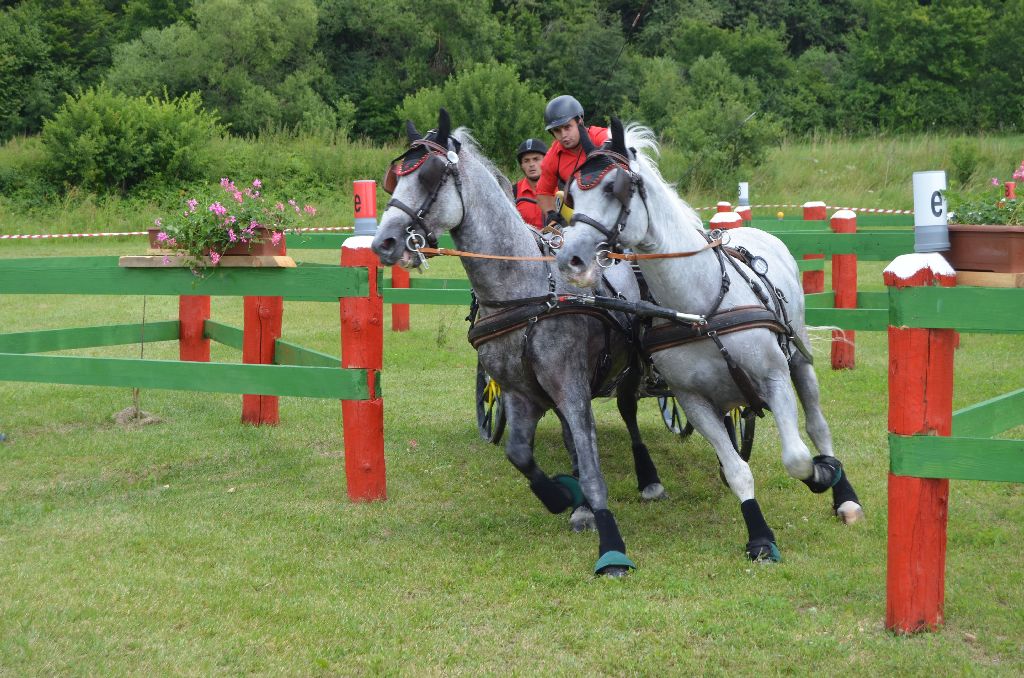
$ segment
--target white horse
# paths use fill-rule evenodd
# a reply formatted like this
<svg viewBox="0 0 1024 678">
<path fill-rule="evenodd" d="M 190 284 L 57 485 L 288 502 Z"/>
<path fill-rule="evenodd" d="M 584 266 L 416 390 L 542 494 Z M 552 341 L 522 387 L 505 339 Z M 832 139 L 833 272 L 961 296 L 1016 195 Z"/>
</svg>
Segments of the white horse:
<svg viewBox="0 0 1024 678">
<path fill-rule="evenodd" d="M 594 149 L 587 138 L 588 159 L 568 189 L 576 211 L 557 256 L 560 268 L 570 281 L 583 286 L 594 284 L 610 252 L 621 246 L 641 255 L 694 252 L 688 257 L 640 259 L 640 266 L 657 302 L 675 310 L 706 317 L 706 323 L 656 327 L 646 344 L 653 352 L 654 365 L 673 390 L 689 421 L 714 446 L 729 486 L 737 497 L 748 531 L 747 555 L 753 560 L 780 560 L 778 548 L 754 496 L 754 481 L 749 467 L 736 451 L 723 424 L 723 414 L 740 405 L 772 410 L 782 444 L 782 461 L 788 473 L 817 493 L 832 489 L 834 513 L 847 525 L 863 518 L 863 510 L 843 468 L 833 454 L 831 434 L 820 407 L 818 382 L 812 365 L 804 316 L 804 300 L 796 262 L 780 239 L 756 228 L 739 228 L 725 232 L 728 249 L 703 231 L 699 217 L 666 183 L 648 153 L 657 154 L 657 144 L 650 129 L 632 124 L 626 129 L 613 118 L 611 148 Z M 804 408 L 807 433 L 820 454 L 813 459 L 799 432 L 797 406 L 792 384 Z"/>
</svg>

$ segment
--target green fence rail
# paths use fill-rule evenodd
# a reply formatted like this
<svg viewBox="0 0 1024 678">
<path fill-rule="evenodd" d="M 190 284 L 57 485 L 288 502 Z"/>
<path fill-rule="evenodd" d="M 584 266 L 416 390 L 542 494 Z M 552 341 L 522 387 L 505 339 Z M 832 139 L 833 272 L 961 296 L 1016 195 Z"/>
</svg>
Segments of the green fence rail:
<svg viewBox="0 0 1024 678">
<path fill-rule="evenodd" d="M 176 320 L 0 334 L 0 380 L 102 386 L 110 386 L 355 400 L 368 399 L 367 369 L 341 369 L 339 358 L 277 339 L 274 365 L 38 355 L 56 351 L 178 340 L 180 323 Z M 287 299 L 334 301 L 370 293 L 366 269 L 300 263 L 296 268 L 208 268 L 199 276 L 184 268 L 119 268 L 117 257 L 6 259 L 0 271 L 0 294 L 119 295 L 283 296 Z M 208 319 L 204 324 L 204 337 L 232 348 L 242 349 L 243 330 Z"/>
</svg>

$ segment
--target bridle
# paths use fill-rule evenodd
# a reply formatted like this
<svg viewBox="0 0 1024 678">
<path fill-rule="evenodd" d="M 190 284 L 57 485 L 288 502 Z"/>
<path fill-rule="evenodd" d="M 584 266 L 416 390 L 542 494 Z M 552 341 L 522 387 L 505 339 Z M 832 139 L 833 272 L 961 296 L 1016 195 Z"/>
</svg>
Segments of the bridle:
<svg viewBox="0 0 1024 678">
<path fill-rule="evenodd" d="M 604 268 L 610 266 L 611 262 L 607 255 L 618 250 L 618 240 L 631 213 L 630 204 L 634 195 L 638 193 L 648 213 L 646 190 L 641 176 L 630 169 L 628 160 L 624 155 L 608 149 L 596 149 L 589 154 L 588 161 L 600 157 L 606 157 L 612 161 L 607 167 L 603 168 L 596 177 L 585 178 L 580 170 L 576 172 L 574 180 L 582 190 L 590 190 L 601 184 L 605 177 L 614 170 L 613 183 L 605 189 L 619 202 L 620 209 L 614 225 L 609 227 L 577 210 L 570 220 L 570 225 L 581 222 L 593 227 L 605 237 L 605 248 L 597 252 L 597 264 Z"/>
<path fill-rule="evenodd" d="M 461 224 L 465 217 L 465 206 L 462 194 L 461 178 L 458 169 L 459 160 L 457 141 L 455 149 L 450 149 L 426 138 L 412 141 L 408 150 L 391 161 L 382 188 L 390 195 L 395 190 L 399 176 L 406 176 L 418 170 L 417 177 L 427 191 L 427 197 L 416 210 L 393 196 L 385 207 L 396 207 L 410 217 L 412 222 L 406 229 L 406 248 L 418 256 L 421 264 L 425 264 L 425 257 L 419 250 L 426 246 L 437 248 L 438 238 L 427 225 L 425 219 L 449 176 L 453 178 L 462 208 L 462 217 L 454 228 Z M 415 151 L 422 149 L 426 152 L 420 157 L 415 159 Z"/>
</svg>

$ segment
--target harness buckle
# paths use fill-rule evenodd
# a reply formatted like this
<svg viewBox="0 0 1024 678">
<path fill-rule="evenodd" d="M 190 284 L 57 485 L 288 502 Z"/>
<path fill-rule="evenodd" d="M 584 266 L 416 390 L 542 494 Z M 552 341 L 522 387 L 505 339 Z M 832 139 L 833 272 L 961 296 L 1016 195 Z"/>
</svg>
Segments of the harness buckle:
<svg viewBox="0 0 1024 678">
<path fill-rule="evenodd" d="M 597 251 L 595 258 L 597 265 L 602 268 L 608 268 L 614 264 L 613 260 L 609 256 L 612 252 L 608 249 L 602 249 Z"/>
</svg>

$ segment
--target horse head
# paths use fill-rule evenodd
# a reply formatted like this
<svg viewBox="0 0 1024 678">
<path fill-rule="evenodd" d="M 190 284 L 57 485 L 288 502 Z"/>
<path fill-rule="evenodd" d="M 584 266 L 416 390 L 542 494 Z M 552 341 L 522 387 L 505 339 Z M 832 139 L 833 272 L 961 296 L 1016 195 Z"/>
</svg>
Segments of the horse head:
<svg viewBox="0 0 1024 678">
<path fill-rule="evenodd" d="M 636 151 L 627 148 L 624 129 L 620 119 L 613 117 L 611 121 L 611 141 L 608 147 L 595 148 L 592 144 L 584 145 L 588 157 L 570 182 L 568 190 L 574 206 L 571 228 L 565 229 L 565 240 L 557 255 L 559 268 L 570 281 L 581 286 L 594 286 L 601 277 L 600 268 L 608 265 L 605 254 L 624 246 L 630 246 L 640 241 L 646 231 L 647 217 L 644 209 L 638 209 L 647 196 L 638 170 Z"/>
<path fill-rule="evenodd" d="M 464 207 L 461 196 L 459 166 L 460 142 L 450 136 L 451 122 L 447 110 L 440 108 L 437 127 L 424 136 L 420 135 L 411 120 L 406 122 L 406 133 L 410 147 L 391 162 L 383 184 L 383 189 L 392 195 L 387 205 L 371 247 L 385 266 L 399 263 L 405 267 L 414 267 L 420 263 L 420 257 L 415 253 L 424 246 L 436 247 L 438 235 L 457 226 L 464 219 Z"/>
</svg>

